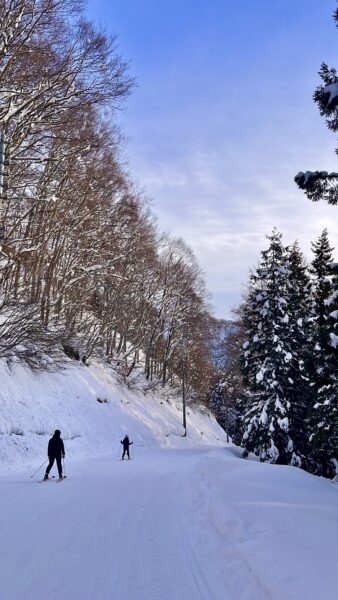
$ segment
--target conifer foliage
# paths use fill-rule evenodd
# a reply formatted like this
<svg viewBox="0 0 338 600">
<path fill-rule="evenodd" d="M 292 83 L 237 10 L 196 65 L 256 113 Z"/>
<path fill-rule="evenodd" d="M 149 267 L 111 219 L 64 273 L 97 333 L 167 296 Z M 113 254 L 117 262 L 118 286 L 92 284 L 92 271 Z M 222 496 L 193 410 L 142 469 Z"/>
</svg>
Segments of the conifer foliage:
<svg viewBox="0 0 338 600">
<path fill-rule="evenodd" d="M 251 274 L 248 293 L 241 310 L 242 320 L 246 335 L 241 358 L 244 388 L 237 401 L 237 429 L 235 440 L 241 432 L 241 443 L 246 457 L 250 451 L 257 454 L 262 461 L 299 466 L 319 475 L 335 477 L 338 454 L 338 383 L 337 370 L 338 348 L 338 278 L 332 269 L 332 251 L 326 229 L 312 246 L 314 257 L 312 264 L 308 267 L 297 242 L 288 247 L 283 246 L 281 234 L 275 228 L 268 238 L 269 247 L 261 253 L 260 262 Z"/>
<path fill-rule="evenodd" d="M 330 294 L 325 298 L 331 285 L 330 279 L 325 272 L 331 259 L 331 252 L 324 232 L 314 248 L 315 258 L 312 269 L 317 279 L 316 287 L 314 293 L 315 329 L 314 339 L 315 343 L 314 364 L 315 368 L 313 385 L 317 396 L 310 417 L 311 437 L 310 435 L 312 467 L 317 473 L 330 476 L 335 470 L 334 466 L 338 459 L 338 404 L 337 395 L 338 391 L 337 380 L 338 312 L 337 307 L 338 287 L 336 279 L 331 282 L 333 287 Z M 322 82 L 314 92 L 314 100 L 329 129 L 334 132 L 338 132 L 338 74 L 336 68 L 331 68 L 323 62 L 319 72 Z M 308 198 L 313 201 L 325 200 L 330 204 L 336 205 L 338 201 L 338 172 L 308 171 L 297 173 L 295 180 L 300 189 L 304 191 Z M 334 19 L 338 28 L 338 9 L 335 10 Z M 333 267 L 333 272 L 337 272 L 337 265 Z"/>
<path fill-rule="evenodd" d="M 245 381 L 250 391 L 249 400 L 244 418 L 245 424 L 243 443 L 246 452 L 255 452 L 261 459 L 276 463 L 301 465 L 304 460 L 304 440 L 301 424 L 305 409 L 305 404 L 302 390 L 306 381 L 304 373 L 304 363 L 300 350 L 303 338 L 301 310 L 295 300 L 305 277 L 298 248 L 294 247 L 292 251 L 282 245 L 282 234 L 275 229 L 269 237 L 269 248 L 262 252 L 260 263 L 251 276 L 249 294 L 243 309 L 243 317 L 247 332 L 247 340 L 244 344 L 243 368 Z M 290 275 L 297 271 L 299 282 L 292 288 Z"/>
<path fill-rule="evenodd" d="M 312 250 L 314 257 L 309 269 L 312 279 L 312 307 L 311 320 L 312 360 L 313 378 L 312 385 L 316 394 L 325 382 L 325 366 L 327 353 L 331 351 L 330 340 L 330 329 L 331 325 L 329 317 L 328 300 L 332 295 L 334 291 L 334 287 L 333 274 L 329 267 L 333 260 L 333 249 L 330 245 L 326 228 L 316 242 L 312 243 Z"/>
<path fill-rule="evenodd" d="M 338 383 L 337 372 L 338 352 L 337 348 L 338 336 L 338 325 L 337 321 L 338 311 L 338 279 L 329 267 L 332 260 L 332 249 L 329 244 L 327 232 L 325 229 L 317 242 L 312 246 L 315 257 L 312 263 L 311 271 L 314 278 L 313 283 L 313 369 L 312 373 L 313 399 L 313 405 L 309 420 L 310 445 L 309 450 L 312 471 L 319 475 L 331 477 L 335 474 L 334 460 L 338 454 L 338 400 Z"/>
</svg>

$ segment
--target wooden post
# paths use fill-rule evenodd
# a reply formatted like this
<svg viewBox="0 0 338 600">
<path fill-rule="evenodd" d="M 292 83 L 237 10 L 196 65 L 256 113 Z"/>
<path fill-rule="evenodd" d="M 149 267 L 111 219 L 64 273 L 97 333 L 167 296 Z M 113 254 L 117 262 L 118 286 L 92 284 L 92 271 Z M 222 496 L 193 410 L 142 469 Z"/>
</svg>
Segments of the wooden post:
<svg viewBox="0 0 338 600">
<path fill-rule="evenodd" d="M 187 436 L 186 417 L 186 394 L 185 367 L 185 360 L 183 357 L 182 362 L 182 393 L 183 413 L 183 423 L 184 433 L 183 437 Z"/>
</svg>

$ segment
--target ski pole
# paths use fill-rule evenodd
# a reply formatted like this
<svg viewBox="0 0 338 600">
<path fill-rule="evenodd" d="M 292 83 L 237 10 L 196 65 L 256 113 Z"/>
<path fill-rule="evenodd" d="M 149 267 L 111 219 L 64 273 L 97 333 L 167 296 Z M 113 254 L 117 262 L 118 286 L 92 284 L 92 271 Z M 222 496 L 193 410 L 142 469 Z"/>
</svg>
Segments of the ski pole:
<svg viewBox="0 0 338 600">
<path fill-rule="evenodd" d="M 121 452 L 122 448 L 120 444 L 117 457 L 118 460 L 120 457 Z"/>
<path fill-rule="evenodd" d="M 63 457 L 63 477 L 66 478 L 65 465 L 65 457 Z"/>
<path fill-rule="evenodd" d="M 39 471 L 46 462 L 48 462 L 49 459 L 46 459 L 38 468 L 30 477 L 33 478 L 35 474 Z"/>
</svg>

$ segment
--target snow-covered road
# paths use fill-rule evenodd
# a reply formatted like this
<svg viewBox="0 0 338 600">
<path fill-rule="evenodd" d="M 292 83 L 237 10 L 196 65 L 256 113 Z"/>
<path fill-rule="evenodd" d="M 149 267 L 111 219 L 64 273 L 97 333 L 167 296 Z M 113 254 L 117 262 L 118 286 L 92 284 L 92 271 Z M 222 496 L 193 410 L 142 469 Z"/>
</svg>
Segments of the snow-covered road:
<svg viewBox="0 0 338 600">
<path fill-rule="evenodd" d="M 0 516 L 0 600 L 336 600 L 338 585 L 336 566 L 338 530 L 338 493 L 336 485 L 289 467 L 277 467 L 239 459 L 235 450 L 202 448 L 182 450 L 136 449 L 135 460 L 121 462 L 111 455 L 67 465 L 67 480 L 60 483 L 53 481 L 41 484 L 25 475 L 11 474 L 0 478 L 1 511 Z"/>
</svg>

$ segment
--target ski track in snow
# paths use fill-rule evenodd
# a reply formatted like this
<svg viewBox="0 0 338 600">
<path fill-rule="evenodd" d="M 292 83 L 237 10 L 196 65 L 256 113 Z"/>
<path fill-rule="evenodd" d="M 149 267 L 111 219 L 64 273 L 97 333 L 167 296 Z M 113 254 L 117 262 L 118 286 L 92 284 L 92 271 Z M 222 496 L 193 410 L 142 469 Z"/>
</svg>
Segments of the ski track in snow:
<svg viewBox="0 0 338 600">
<path fill-rule="evenodd" d="M 334 552 L 338 535 L 337 486 L 290 467 L 283 468 L 244 461 L 233 455 L 231 448 L 223 449 L 200 448 L 183 450 L 163 449 L 143 450 L 136 448 L 135 460 L 123 462 L 107 455 L 84 461 L 66 463 L 67 479 L 56 486 L 51 482 L 38 485 L 39 473 L 33 481 L 29 476 L 12 473 L 0 477 L 1 512 L 0 527 L 2 542 L 0 549 L 0 599 L 6 600 L 335 600 L 338 583 Z M 310 553 L 307 545 L 312 537 L 315 548 Z M 315 570 L 321 555 L 319 579 Z M 298 544 L 303 544 L 303 557 L 299 550 Z"/>
</svg>

